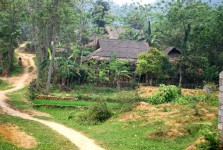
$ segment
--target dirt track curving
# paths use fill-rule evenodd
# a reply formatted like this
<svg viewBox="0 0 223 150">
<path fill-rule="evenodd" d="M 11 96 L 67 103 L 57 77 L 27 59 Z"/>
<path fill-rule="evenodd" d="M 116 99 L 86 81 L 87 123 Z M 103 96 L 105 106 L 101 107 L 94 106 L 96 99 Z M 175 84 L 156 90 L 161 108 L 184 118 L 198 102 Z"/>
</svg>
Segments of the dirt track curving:
<svg viewBox="0 0 223 150">
<path fill-rule="evenodd" d="M 6 80 L 13 85 L 14 88 L 8 90 L 2 91 L 0 91 L 0 113 L 4 113 L 9 115 L 18 117 L 29 120 L 35 121 L 47 126 L 65 137 L 78 147 L 81 150 L 103 150 L 103 148 L 102 148 L 96 144 L 93 140 L 85 136 L 79 132 L 65 126 L 61 124 L 50 121 L 47 121 L 35 118 L 25 113 L 20 112 L 8 106 L 6 102 L 8 99 L 5 95 L 14 91 L 16 91 L 25 87 L 31 80 L 35 78 L 36 70 L 33 59 L 31 59 L 35 56 L 33 54 L 29 54 L 21 53 L 20 51 L 24 49 L 25 45 L 26 44 L 22 44 L 16 51 L 18 51 L 19 57 L 21 57 L 23 61 L 24 69 L 24 73 L 19 76 L 7 78 L 3 78 L 1 79 Z M 29 73 L 28 68 L 33 65 L 33 71 Z"/>
</svg>

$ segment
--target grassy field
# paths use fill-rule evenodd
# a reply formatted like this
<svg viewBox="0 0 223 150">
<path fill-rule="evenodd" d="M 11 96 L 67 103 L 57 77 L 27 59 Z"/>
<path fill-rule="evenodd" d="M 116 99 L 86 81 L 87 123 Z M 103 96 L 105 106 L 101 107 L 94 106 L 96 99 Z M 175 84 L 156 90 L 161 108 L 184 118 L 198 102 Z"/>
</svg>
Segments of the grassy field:
<svg viewBox="0 0 223 150">
<path fill-rule="evenodd" d="M 93 102 L 85 101 L 72 101 L 56 100 L 32 100 L 32 102 L 34 105 L 35 106 L 55 106 L 68 107 L 66 106 L 75 107 L 87 107 L 91 106 Z M 122 106 L 121 104 L 115 103 L 107 103 L 108 107 L 118 108 Z"/>
<path fill-rule="evenodd" d="M 32 121 L 29 121 L 14 117 L 0 114 L 0 124 L 12 124 L 18 126 L 21 131 L 23 131 L 29 135 L 31 135 L 37 139 L 38 145 L 32 150 L 65 150 L 63 149 L 72 150 L 76 150 L 77 148 L 69 141 L 62 136 L 49 129 L 49 128 Z M 19 148 L 10 142 L 9 141 L 1 140 L 3 138 L 1 135 L 1 131 L 0 134 L 0 149 L 3 150 L 13 150 L 22 149 L 24 148 Z"/>
<path fill-rule="evenodd" d="M 0 91 L 5 90 L 12 88 L 12 87 L 8 82 L 1 80 L 0 81 Z"/>
<path fill-rule="evenodd" d="M 89 101 L 103 101 L 107 102 L 124 103 L 129 103 L 135 101 L 143 101 L 143 97 L 142 99 L 138 94 L 137 90 L 122 90 L 120 91 L 114 88 L 102 87 L 96 87 L 92 85 L 76 85 L 78 86 L 74 86 L 73 90 L 72 90 L 69 92 L 63 92 L 58 89 L 58 88 L 53 90 L 51 94 L 51 95 L 56 96 L 62 96 L 67 95 L 72 97 L 77 98 L 80 100 Z"/>
<path fill-rule="evenodd" d="M 196 109 L 203 109 L 197 106 L 191 105 L 186 105 L 182 106 L 177 110 L 177 106 L 172 104 L 167 106 L 163 105 L 150 107 L 154 112 L 149 111 L 151 110 L 135 110 L 119 114 L 114 114 L 112 118 L 105 122 L 97 125 L 85 125 L 77 122 L 76 116 L 78 116 L 86 110 L 70 109 L 43 108 L 38 108 L 38 110 L 51 114 L 53 116 L 53 120 L 60 122 L 70 127 L 77 129 L 82 132 L 96 140 L 100 144 L 108 149 L 113 150 L 120 149 L 124 150 L 135 149 L 147 149 L 162 150 L 167 149 L 180 150 L 184 149 L 189 146 L 200 136 L 199 132 L 203 127 L 205 125 L 210 125 L 214 127 L 218 121 L 214 118 L 210 120 L 204 117 L 207 117 L 201 113 L 202 111 L 196 114 Z M 205 109 L 210 113 L 217 114 L 217 109 L 212 109 L 208 110 L 206 105 Z M 73 118 L 68 117 L 72 114 Z M 151 116 L 149 115 L 151 112 Z M 179 125 L 179 127 L 175 125 Z"/>
<path fill-rule="evenodd" d="M 138 149 L 147 149 L 162 150 L 166 149 L 181 150 L 186 148 L 194 143 L 196 139 L 202 136 L 200 133 L 205 126 L 209 126 L 213 129 L 215 129 L 217 125 L 217 119 L 218 103 L 217 98 L 209 102 L 200 102 L 195 101 L 190 104 L 175 104 L 171 103 L 167 104 L 152 105 L 147 103 L 143 103 L 133 108 L 135 109 L 126 109 L 125 111 L 121 111 L 123 104 L 121 103 L 107 103 L 107 104 L 113 115 L 110 119 L 105 122 L 94 125 L 84 124 L 77 118 L 88 111 L 88 106 L 91 106 L 93 100 L 85 101 L 39 100 L 34 100 L 32 101 L 34 105 L 48 105 L 69 106 L 73 106 L 73 108 L 67 107 L 62 108 L 48 107 L 36 107 L 35 109 L 52 115 L 52 118 L 46 118 L 49 120 L 56 121 L 78 130 L 90 137 L 96 140 L 98 144 L 110 150 L 123 149 L 121 150 Z M 13 105 L 24 109 L 33 109 L 30 103 L 22 101 L 26 92 L 27 88 L 26 88 L 9 95 L 13 100 Z M 119 93 L 120 91 L 113 91 L 108 90 L 109 92 L 104 91 L 106 96 Z M 125 99 L 130 95 L 120 95 L 120 99 Z M 79 109 L 75 106 L 85 107 L 87 109 Z M 102 88 L 101 92 L 97 91 L 102 95 L 104 88 Z M 135 93 L 131 91 L 121 91 L 122 92 L 128 92 Z M 92 92 L 87 93 L 95 93 L 92 88 Z M 82 92 L 88 92 L 83 90 Z M 56 95 L 61 95 L 62 93 Z"/>
</svg>

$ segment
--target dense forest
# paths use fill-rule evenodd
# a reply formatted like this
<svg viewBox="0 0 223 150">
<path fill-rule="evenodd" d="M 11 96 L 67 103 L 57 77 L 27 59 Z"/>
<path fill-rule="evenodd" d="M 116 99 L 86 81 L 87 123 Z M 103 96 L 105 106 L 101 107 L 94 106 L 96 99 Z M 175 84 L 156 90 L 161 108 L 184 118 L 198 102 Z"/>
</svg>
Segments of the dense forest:
<svg viewBox="0 0 223 150">
<path fill-rule="evenodd" d="M 179 85 L 186 83 L 195 83 L 200 86 L 204 81 L 209 82 L 218 82 L 218 75 L 223 69 L 223 2 L 195 0 L 183 0 L 161 1 L 154 4 L 149 4 L 143 5 L 139 3 L 128 4 L 120 6 L 111 1 L 99 0 L 95 1 L 87 0 L 1 0 L 0 7 L 0 73 L 4 75 L 9 73 L 17 62 L 15 58 L 14 50 L 20 41 L 29 41 L 27 47 L 35 52 L 36 56 L 37 72 L 37 78 L 34 82 L 36 88 L 49 93 L 51 83 L 58 85 L 62 88 L 68 88 L 73 82 L 78 83 L 110 81 L 115 81 L 118 88 L 120 88 L 120 81 L 123 77 L 131 79 L 138 82 L 141 75 L 149 75 L 148 78 L 161 82 L 167 79 L 177 81 Z M 120 39 L 125 39 L 148 42 L 151 50 L 146 54 L 140 54 L 136 67 L 136 71 L 132 71 L 127 62 L 121 62 L 114 57 L 109 63 L 83 62 L 83 58 L 95 50 L 94 48 L 86 46 L 97 38 L 108 38 L 107 31 L 108 27 L 114 29 L 122 29 L 122 33 L 119 36 Z M 169 62 L 167 58 L 161 52 L 168 47 L 174 46 L 182 52 L 181 57 L 174 62 Z M 67 50 L 59 54 L 57 50 Z M 109 70 L 112 75 L 108 77 L 107 74 Z"/>
</svg>

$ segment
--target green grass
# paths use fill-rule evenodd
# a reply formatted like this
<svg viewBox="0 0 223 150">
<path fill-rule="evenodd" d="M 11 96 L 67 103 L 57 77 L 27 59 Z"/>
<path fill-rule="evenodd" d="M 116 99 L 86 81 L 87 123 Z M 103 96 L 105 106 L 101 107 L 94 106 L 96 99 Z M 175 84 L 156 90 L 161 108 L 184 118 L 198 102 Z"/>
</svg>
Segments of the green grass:
<svg viewBox="0 0 223 150">
<path fill-rule="evenodd" d="M 75 101 L 37 100 L 33 100 L 33 103 L 37 105 L 43 105 L 50 104 L 48 105 L 69 106 L 74 106 L 74 108 L 66 107 L 62 109 L 52 107 L 36 107 L 35 109 L 49 114 L 54 117 L 46 119 L 59 122 L 67 126 L 78 130 L 95 140 L 98 144 L 107 149 L 112 150 L 123 149 L 121 150 L 138 149 L 161 150 L 168 149 L 179 150 L 184 149 L 189 146 L 200 136 L 198 131 L 202 126 L 204 124 L 212 123 L 212 127 L 215 129 L 217 120 L 208 120 L 202 119 L 190 122 L 181 123 L 187 126 L 189 132 L 183 136 L 179 137 L 164 138 L 161 136 L 157 138 L 148 138 L 148 135 L 154 132 L 167 130 L 172 127 L 167 125 L 166 126 L 162 118 L 157 120 L 153 118 L 150 118 L 143 116 L 151 111 L 144 111 L 134 110 L 130 111 L 142 116 L 141 119 L 137 120 L 121 121 L 120 120 L 124 114 L 120 110 L 123 104 L 111 103 L 107 103 L 111 110 L 112 110 L 113 116 L 108 120 L 104 123 L 100 123 L 96 125 L 88 125 L 78 122 L 78 116 L 79 116 L 89 110 L 85 109 L 75 109 L 76 105 L 77 106 L 87 107 L 94 103 L 87 101 Z M 177 106 L 176 110 L 180 109 L 180 111 L 174 119 L 177 119 L 180 124 L 181 119 L 188 118 L 184 116 L 193 117 L 196 111 L 194 110 L 199 110 L 205 108 L 211 113 L 217 114 L 216 110 L 209 105 L 201 106 L 199 104 L 193 103 L 193 104 Z M 13 100 L 13 104 L 22 108 L 27 108 L 32 107 L 18 100 L 23 98 L 26 92 L 27 88 L 21 90 L 10 95 Z M 169 108 L 168 106 L 157 105 L 153 107 L 160 109 L 160 113 L 167 113 L 171 111 L 172 107 Z M 115 91 L 111 90 L 106 91 L 103 87 L 103 91 L 98 91 L 101 96 L 104 91 L 106 96 L 122 92 L 131 92 L 129 91 Z M 86 92 L 97 94 L 93 90 L 93 88 L 90 92 L 91 86 Z M 198 116 L 203 115 L 201 111 Z M 215 103 L 211 105 L 214 105 L 218 102 L 212 101 Z M 81 88 L 79 92 L 83 92 Z M 168 117 L 168 113 L 167 115 L 163 117 Z M 60 92 L 58 95 L 62 95 Z M 120 96 L 126 96 L 120 94 Z"/>
<path fill-rule="evenodd" d="M 147 135 L 152 132 L 163 129 L 168 128 L 168 126 L 166 126 L 162 123 L 159 124 L 155 123 L 146 123 L 145 117 L 139 120 L 120 121 L 120 115 L 115 115 L 110 119 L 106 122 L 101 124 L 95 125 L 86 125 L 80 124 L 76 121 L 75 116 L 77 116 L 85 110 L 80 111 L 76 109 L 67 109 L 63 110 L 54 108 L 49 109 L 45 108 L 38 108 L 37 110 L 45 112 L 50 114 L 53 116 L 53 120 L 60 122 L 72 128 L 78 129 L 78 130 L 83 132 L 90 137 L 94 139 L 101 145 L 107 149 L 112 150 L 118 150 L 116 149 L 127 150 L 131 149 L 133 150 L 137 149 L 162 150 L 167 149 L 180 150 L 184 149 L 195 141 L 198 136 L 195 132 L 194 135 L 188 135 L 183 137 L 177 138 L 163 138 L 151 139 L 147 138 Z M 68 119 L 68 117 L 72 112 L 74 119 Z"/>
<path fill-rule="evenodd" d="M 63 106 L 67 107 L 65 106 L 78 107 L 88 107 L 93 104 L 91 103 L 93 102 L 81 101 L 72 101 L 56 100 L 32 100 L 32 102 L 34 105 L 53 106 L 59 106 L 63 107 Z M 108 107 L 120 107 L 121 105 L 117 103 L 107 103 Z"/>
<path fill-rule="evenodd" d="M 24 109 L 33 109 L 31 105 L 31 102 L 30 102 L 26 100 L 28 96 L 27 97 L 28 93 L 28 87 L 26 87 L 24 88 L 19 90 L 12 93 L 6 95 L 12 100 L 12 105 L 16 106 L 17 108 Z"/>
<path fill-rule="evenodd" d="M 33 71 L 33 66 L 30 66 L 28 69 L 28 71 L 29 73 Z"/>
<path fill-rule="evenodd" d="M 62 136 L 43 125 L 32 121 L 25 120 L 18 118 L 10 116 L 4 115 L 0 115 L 0 123 L 8 123 L 13 124 L 17 126 L 23 131 L 27 134 L 32 136 L 35 137 L 38 143 L 37 147 L 32 150 L 65 150 L 63 149 L 75 150 L 77 149 L 73 144 Z M 22 148 L 17 148 L 16 146 L 9 142 L 7 142 L 1 141 L 1 132 L 0 135 L 0 149 L 3 150 L 18 150 Z"/>
<path fill-rule="evenodd" d="M 91 101 L 102 101 L 107 102 L 124 103 L 128 103 L 141 101 L 145 101 L 146 100 L 138 96 L 138 94 L 136 90 L 121 90 L 121 91 L 114 88 L 102 87 L 96 87 L 92 85 L 88 84 L 90 85 L 76 85 L 72 91 L 68 92 L 63 92 L 58 89 L 59 88 L 54 88 L 51 94 L 51 95 L 56 96 L 60 96 L 69 95 L 73 97 L 80 99 L 78 100 Z"/>
<path fill-rule="evenodd" d="M 1 90 L 6 90 L 12 88 L 12 87 L 8 82 L 1 80 L 0 81 L 0 90 L 3 91 Z"/>
</svg>

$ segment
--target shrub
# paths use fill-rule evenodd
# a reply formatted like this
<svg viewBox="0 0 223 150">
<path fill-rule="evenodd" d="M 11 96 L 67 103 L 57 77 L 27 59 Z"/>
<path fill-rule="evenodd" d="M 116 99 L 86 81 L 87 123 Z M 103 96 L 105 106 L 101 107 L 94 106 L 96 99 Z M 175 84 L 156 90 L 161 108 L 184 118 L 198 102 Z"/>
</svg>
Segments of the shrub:
<svg viewBox="0 0 223 150">
<path fill-rule="evenodd" d="M 218 150 L 222 149 L 220 147 L 220 142 L 219 131 L 214 130 L 211 128 L 212 127 L 207 125 L 203 127 L 204 128 L 200 130 L 201 135 L 204 136 L 204 137 L 206 141 L 206 142 L 201 143 L 198 145 L 198 149 L 205 150 Z"/>
<path fill-rule="evenodd" d="M 98 102 L 96 103 L 91 106 L 90 106 L 89 110 L 85 113 L 79 116 L 80 121 L 83 123 L 91 124 L 95 124 L 106 121 L 106 120 L 110 118 L 111 116 L 112 115 L 105 102 Z"/>
<path fill-rule="evenodd" d="M 191 103 L 204 102 L 211 102 L 216 101 L 218 100 L 218 96 L 215 94 L 207 94 L 205 95 L 182 95 L 178 97 L 173 101 L 174 103 L 185 104 Z"/>
<path fill-rule="evenodd" d="M 180 94 L 181 96 L 181 89 L 173 85 L 167 85 L 169 86 L 164 85 L 160 85 L 158 93 L 150 97 L 149 98 L 149 102 L 153 103 L 154 104 L 158 104 L 171 102 L 175 100 Z"/>
<path fill-rule="evenodd" d="M 173 101 L 174 103 L 185 104 L 191 103 L 202 102 L 206 102 L 206 100 L 205 95 L 183 95 L 179 97 L 178 97 Z"/>
</svg>

